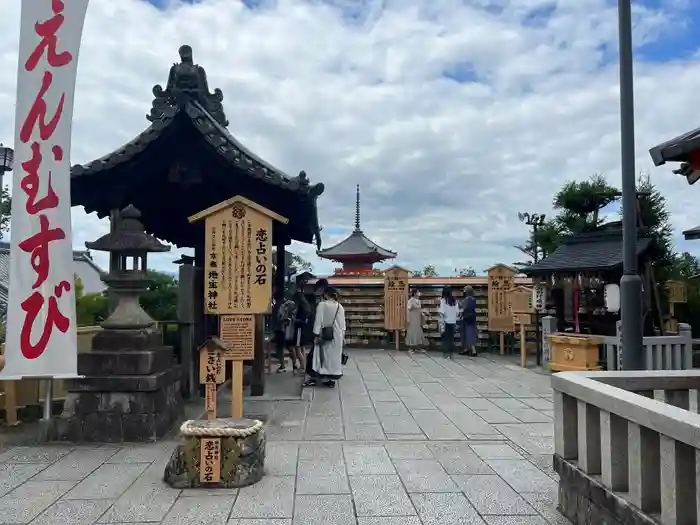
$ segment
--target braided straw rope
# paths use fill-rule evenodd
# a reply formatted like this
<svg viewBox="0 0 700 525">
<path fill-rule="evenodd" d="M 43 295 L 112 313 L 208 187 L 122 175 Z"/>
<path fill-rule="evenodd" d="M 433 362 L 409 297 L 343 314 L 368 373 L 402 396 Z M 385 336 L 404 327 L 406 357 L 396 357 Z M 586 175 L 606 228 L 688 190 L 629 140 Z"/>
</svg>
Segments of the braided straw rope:
<svg viewBox="0 0 700 525">
<path fill-rule="evenodd" d="M 263 426 L 262 422 L 255 419 L 253 425 L 247 428 L 205 428 L 198 425 L 197 421 L 189 420 L 183 423 L 180 428 L 180 433 L 186 436 L 209 437 L 235 437 L 242 438 L 250 436 L 258 432 Z"/>
</svg>

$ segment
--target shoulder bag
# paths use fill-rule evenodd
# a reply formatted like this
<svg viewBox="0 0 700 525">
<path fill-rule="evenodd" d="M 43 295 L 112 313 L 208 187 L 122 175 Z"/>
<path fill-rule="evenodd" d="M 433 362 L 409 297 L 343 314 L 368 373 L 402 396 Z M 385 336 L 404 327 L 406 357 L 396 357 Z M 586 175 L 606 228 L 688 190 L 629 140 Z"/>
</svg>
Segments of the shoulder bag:
<svg viewBox="0 0 700 525">
<path fill-rule="evenodd" d="M 329 342 L 334 340 L 334 323 L 337 316 L 339 312 L 340 305 L 338 305 L 335 315 L 334 314 L 333 320 L 329 326 L 325 326 L 321 328 L 320 339 L 323 342 Z"/>
</svg>

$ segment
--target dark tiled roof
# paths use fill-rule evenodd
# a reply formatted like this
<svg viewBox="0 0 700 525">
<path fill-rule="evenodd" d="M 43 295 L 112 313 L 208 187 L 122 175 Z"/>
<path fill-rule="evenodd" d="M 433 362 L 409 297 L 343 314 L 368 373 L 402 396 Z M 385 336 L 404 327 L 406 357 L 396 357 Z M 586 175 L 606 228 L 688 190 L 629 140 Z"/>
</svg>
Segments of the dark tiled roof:
<svg viewBox="0 0 700 525">
<path fill-rule="evenodd" d="M 600 271 L 611 270 L 621 266 L 623 261 L 623 245 L 621 231 L 617 230 L 590 232 L 569 236 L 563 242 L 554 252 L 539 262 L 522 269 L 526 275 L 548 272 L 558 272 Z M 640 255 L 649 248 L 650 238 L 639 238 L 637 244 L 637 254 Z"/>
<path fill-rule="evenodd" d="M 685 240 L 696 240 L 700 239 L 700 226 L 696 226 L 696 227 L 686 230 L 682 232 L 684 236 Z"/>
<path fill-rule="evenodd" d="M 215 150 L 231 164 L 246 171 L 249 176 L 294 192 L 314 196 L 320 195 L 325 189 L 322 182 L 311 186 L 304 170 L 293 178 L 272 166 L 252 153 L 239 142 L 196 100 L 188 100 L 181 105 L 171 106 L 143 132 L 126 144 L 106 156 L 83 165 L 75 165 L 70 169 L 72 178 L 98 173 L 129 162 L 163 134 L 166 129 L 173 125 L 181 113 L 187 116 L 195 127 Z"/>
<path fill-rule="evenodd" d="M 688 154 L 692 152 L 700 149 L 700 127 L 692 130 L 656 146 L 651 148 L 649 152 L 655 166 L 660 166 L 668 162 L 683 162 L 688 160 Z"/>
<path fill-rule="evenodd" d="M 352 234 L 338 244 L 316 253 L 320 257 L 330 259 L 340 260 L 347 257 L 355 257 L 365 255 L 374 260 L 381 260 L 395 258 L 397 254 L 378 245 L 365 236 L 362 231 L 356 229 Z"/>
</svg>

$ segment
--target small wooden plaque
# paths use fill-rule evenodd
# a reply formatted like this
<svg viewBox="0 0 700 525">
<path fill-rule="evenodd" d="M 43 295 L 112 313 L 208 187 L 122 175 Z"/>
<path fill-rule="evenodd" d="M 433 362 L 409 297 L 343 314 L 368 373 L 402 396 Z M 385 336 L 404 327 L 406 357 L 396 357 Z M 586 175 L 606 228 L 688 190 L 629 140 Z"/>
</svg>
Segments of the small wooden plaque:
<svg viewBox="0 0 700 525">
<path fill-rule="evenodd" d="M 217 389 L 215 383 L 206 383 L 205 388 L 205 410 L 209 413 L 216 413 L 216 407 Z"/>
<path fill-rule="evenodd" d="M 220 481 L 221 469 L 221 438 L 202 438 L 200 445 L 200 482 L 205 483 L 217 483 Z"/>
<path fill-rule="evenodd" d="M 227 348 L 222 355 L 223 360 L 250 360 L 254 358 L 255 328 L 255 317 L 251 314 L 242 314 L 240 315 L 224 315 L 220 317 L 220 339 L 226 344 Z"/>
<path fill-rule="evenodd" d="M 527 313 L 513 313 L 513 321 L 514 325 L 523 326 L 527 326 L 531 324 L 531 315 Z"/>
<path fill-rule="evenodd" d="M 221 351 L 213 347 L 216 345 L 210 343 L 200 347 L 200 360 L 199 367 L 200 383 L 205 384 L 210 383 L 219 384 L 225 382 L 225 371 L 221 357 Z"/>
<path fill-rule="evenodd" d="M 386 330 L 402 330 L 406 329 L 407 323 L 407 305 L 409 290 L 409 271 L 398 266 L 394 266 L 385 272 L 384 291 L 384 322 Z"/>
</svg>

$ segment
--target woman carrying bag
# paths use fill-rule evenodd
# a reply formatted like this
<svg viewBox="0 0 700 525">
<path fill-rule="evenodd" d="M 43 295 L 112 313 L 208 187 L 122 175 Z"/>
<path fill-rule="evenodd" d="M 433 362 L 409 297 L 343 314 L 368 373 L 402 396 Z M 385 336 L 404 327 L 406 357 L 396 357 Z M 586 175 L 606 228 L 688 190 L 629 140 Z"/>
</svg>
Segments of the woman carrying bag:
<svg viewBox="0 0 700 525">
<path fill-rule="evenodd" d="M 335 381 L 342 377 L 343 351 L 346 324 L 344 308 L 338 301 L 338 294 L 335 289 L 328 287 L 325 291 L 324 297 L 317 307 L 313 329 L 314 337 L 314 348 L 312 354 L 312 363 L 310 373 L 311 379 L 305 382 L 303 386 L 315 386 L 319 379 L 323 381 L 323 385 L 331 388 L 335 387 Z"/>
</svg>

